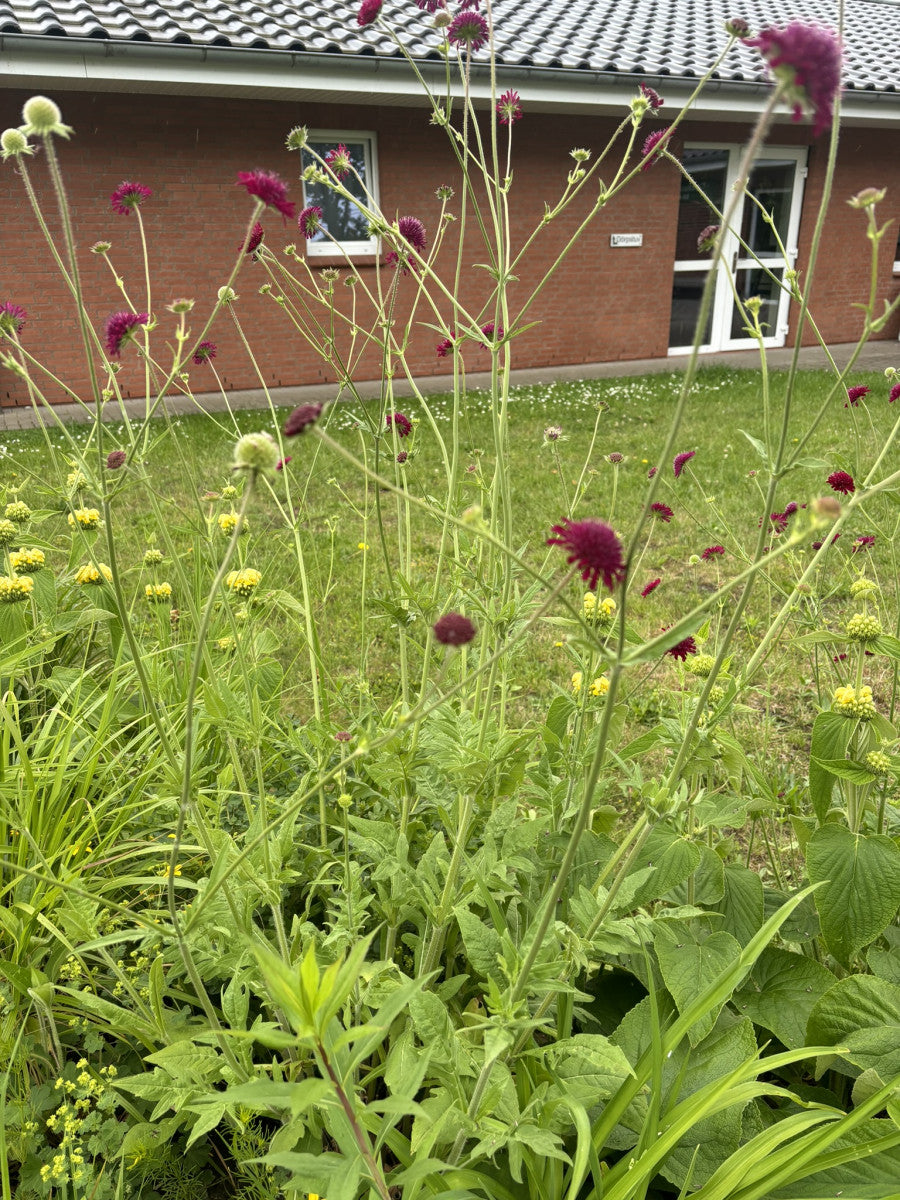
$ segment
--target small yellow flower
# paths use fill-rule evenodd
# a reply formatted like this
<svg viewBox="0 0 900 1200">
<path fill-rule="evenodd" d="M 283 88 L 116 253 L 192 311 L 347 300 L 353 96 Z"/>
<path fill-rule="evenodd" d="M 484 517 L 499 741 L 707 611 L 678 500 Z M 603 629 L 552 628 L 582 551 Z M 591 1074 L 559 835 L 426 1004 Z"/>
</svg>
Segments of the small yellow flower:
<svg viewBox="0 0 900 1200">
<path fill-rule="evenodd" d="M 99 510 L 95 508 L 78 508 L 72 513 L 68 514 L 67 520 L 69 525 L 73 527 L 77 525 L 84 530 L 93 530 L 98 528 L 101 519 Z"/>
<path fill-rule="evenodd" d="M 229 635 L 219 638 L 215 643 L 216 649 L 223 652 L 228 652 L 233 650 L 236 644 L 234 637 Z"/>
<path fill-rule="evenodd" d="M 217 521 L 219 529 L 223 535 L 230 536 L 234 531 L 238 523 L 238 518 L 236 514 L 232 513 L 224 513 L 219 515 Z"/>
<path fill-rule="evenodd" d="M 147 584 L 145 587 L 145 596 L 148 602 L 153 603 L 158 603 L 170 601 L 173 594 L 173 590 L 171 584 L 167 582 L 163 582 L 158 584 Z"/>
<path fill-rule="evenodd" d="M 843 686 L 835 690 L 833 698 L 838 710 L 849 716 L 853 716 L 865 720 L 871 719 L 878 713 L 873 700 L 871 686 L 863 685 L 857 690 L 851 686 Z"/>
<path fill-rule="evenodd" d="M 221 495 L 223 499 L 233 499 L 237 497 L 238 493 L 238 489 L 232 485 L 226 485 L 222 490 Z"/>
<path fill-rule="evenodd" d="M 71 490 L 78 490 L 84 487 L 87 481 L 85 475 L 79 470 L 74 470 L 67 475 L 67 487 Z"/>
<path fill-rule="evenodd" d="M 112 581 L 112 572 L 108 565 L 101 563 L 95 564 L 86 564 L 79 568 L 75 575 L 75 583 L 81 585 L 96 585 Z"/>
<path fill-rule="evenodd" d="M 605 696 L 609 690 L 610 684 L 609 680 L 605 675 L 594 679 L 590 686 L 589 691 L 591 696 L 598 697 Z"/>
<path fill-rule="evenodd" d="M 587 592 L 583 598 L 583 615 L 586 620 L 592 620 L 596 616 L 597 602 L 596 595 L 592 592 Z"/>
<path fill-rule="evenodd" d="M 36 547 L 29 550 L 21 549 L 10 554 L 10 565 L 13 571 L 22 574 L 34 574 L 41 570 L 46 562 L 44 552 Z"/>
<path fill-rule="evenodd" d="M 226 577 L 226 585 L 234 594 L 245 597 L 251 596 L 260 583 L 262 576 L 258 570 L 251 568 L 243 568 L 242 570 L 230 571 Z"/>
<path fill-rule="evenodd" d="M 845 630 L 847 635 L 852 641 L 869 642 L 876 640 L 883 632 L 880 621 L 870 614 L 856 613 L 847 623 Z"/>
<path fill-rule="evenodd" d="M 19 531 L 17 527 L 11 520 L 5 519 L 0 519 L 0 546 L 7 546 L 19 539 Z"/>
<path fill-rule="evenodd" d="M 0 575 L 0 603 L 15 603 L 27 600 L 33 591 L 34 584 L 32 579 L 28 576 L 22 577 Z"/>
<path fill-rule="evenodd" d="M 357 549 L 364 552 L 369 550 L 369 546 L 366 542 L 360 541 L 357 546 Z"/>
<path fill-rule="evenodd" d="M 577 695 L 581 690 L 583 679 L 583 673 L 580 671 L 575 671 L 571 677 L 571 684 L 573 692 Z"/>
</svg>

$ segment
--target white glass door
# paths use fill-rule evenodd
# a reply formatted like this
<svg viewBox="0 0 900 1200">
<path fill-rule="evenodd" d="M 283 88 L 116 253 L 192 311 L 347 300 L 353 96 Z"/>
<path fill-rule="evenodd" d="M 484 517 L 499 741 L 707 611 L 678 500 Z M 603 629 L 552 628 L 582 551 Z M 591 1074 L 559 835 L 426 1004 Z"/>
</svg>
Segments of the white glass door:
<svg viewBox="0 0 900 1200">
<path fill-rule="evenodd" d="M 749 190 L 758 203 L 745 196 L 736 214 L 732 229 L 726 232 L 713 303 L 704 333 L 702 349 L 708 351 L 747 347 L 751 342 L 735 298 L 760 297 L 760 317 L 766 346 L 782 346 L 786 337 L 789 294 L 783 283 L 785 268 L 795 265 L 806 158 L 806 148 L 767 149 L 756 162 L 750 174 Z M 703 196 L 686 179 L 681 182 L 669 342 L 671 354 L 686 353 L 693 341 L 701 295 L 711 267 L 711 253 L 698 251 L 698 237 L 705 228 L 719 223 L 715 212 L 724 209 L 736 179 L 741 147 L 687 147 L 681 157 L 686 170 L 701 189 Z"/>
</svg>

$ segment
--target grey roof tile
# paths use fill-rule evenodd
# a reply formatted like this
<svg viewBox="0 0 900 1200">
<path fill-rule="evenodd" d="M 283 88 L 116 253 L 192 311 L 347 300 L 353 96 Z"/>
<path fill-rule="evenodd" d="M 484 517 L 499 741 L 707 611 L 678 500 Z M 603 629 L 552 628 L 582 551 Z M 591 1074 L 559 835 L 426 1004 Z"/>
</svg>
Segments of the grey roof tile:
<svg viewBox="0 0 900 1200">
<path fill-rule="evenodd" d="M 510 65 L 625 74 L 695 77 L 704 73 L 724 44 L 723 21 L 738 10 L 754 28 L 783 24 L 794 17 L 832 25 L 835 7 L 833 0 L 676 0 L 662 6 L 657 0 L 493 0 L 499 62 Z M 273 50 L 398 57 L 398 49 L 378 25 L 358 29 L 356 0 L 135 0 L 0 0 L 0 32 L 51 38 L 64 37 L 267 48 Z M 896 65 L 900 60 L 900 3 L 896 0 L 846 0 L 845 83 L 851 89 L 897 92 Z M 401 32 L 410 53 L 419 58 L 437 58 L 439 41 L 430 16 L 415 7 L 412 0 L 384 0 L 383 16 Z M 738 44 L 716 72 L 722 80 L 753 83 L 767 79 L 757 52 Z"/>
</svg>

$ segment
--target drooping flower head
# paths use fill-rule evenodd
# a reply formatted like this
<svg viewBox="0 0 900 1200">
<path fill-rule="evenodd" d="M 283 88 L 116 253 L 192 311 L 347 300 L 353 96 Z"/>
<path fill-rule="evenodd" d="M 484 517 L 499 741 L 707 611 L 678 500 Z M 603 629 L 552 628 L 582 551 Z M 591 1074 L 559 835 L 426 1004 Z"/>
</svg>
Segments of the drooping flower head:
<svg viewBox="0 0 900 1200">
<path fill-rule="evenodd" d="M 408 417 L 400 411 L 386 414 L 385 421 L 387 429 L 395 428 L 398 438 L 406 438 L 412 431 L 412 423 Z"/>
<path fill-rule="evenodd" d="M 473 623 L 465 616 L 456 612 L 450 612 L 438 619 L 433 626 L 434 637 L 438 642 L 445 645 L 458 646 L 466 644 L 472 641 L 476 632 Z"/>
<path fill-rule="evenodd" d="M 106 345 L 107 353 L 112 357 L 119 357 L 123 344 L 132 338 L 134 329 L 138 326 L 142 326 L 148 323 L 149 317 L 147 313 L 118 312 L 109 317 L 106 324 Z"/>
<path fill-rule="evenodd" d="M 352 167 L 351 157 L 347 146 L 342 143 L 335 148 L 329 149 L 324 158 L 324 163 L 340 181 L 349 174 Z"/>
<path fill-rule="evenodd" d="M 273 207 L 281 214 L 284 220 L 295 217 L 295 204 L 287 199 L 287 191 L 285 183 L 274 173 L 257 170 L 250 172 L 238 172 L 237 185 L 244 186 L 249 194 L 258 198 L 268 207 Z"/>
<path fill-rule="evenodd" d="M 151 189 L 137 182 L 122 181 L 110 196 L 110 204 L 114 212 L 120 215 L 128 215 L 140 206 L 144 200 L 149 199 L 152 194 Z"/>
<path fill-rule="evenodd" d="M 303 237 L 309 240 L 322 230 L 323 211 L 318 205 L 308 205 L 300 213 L 298 219 L 298 226 Z"/>
<path fill-rule="evenodd" d="M 870 393 L 871 389 L 865 385 L 857 385 L 847 389 L 848 403 L 845 403 L 844 407 L 852 406 L 854 407 L 858 406 L 859 400 L 863 398 Z"/>
<path fill-rule="evenodd" d="M 283 430 L 284 436 L 291 437 L 303 433 L 306 429 L 317 421 L 321 414 L 323 405 L 314 403 L 299 406 L 290 414 L 285 423 Z"/>
<path fill-rule="evenodd" d="M 875 537 L 871 535 L 858 536 L 853 542 L 851 546 L 851 552 L 856 553 L 868 549 L 875 544 Z"/>
<path fill-rule="evenodd" d="M 448 40 L 455 45 L 465 45 L 473 52 L 481 48 L 488 41 L 489 30 L 486 18 L 478 12 L 465 9 L 457 13 L 450 24 L 448 30 Z"/>
<path fill-rule="evenodd" d="M 438 344 L 436 348 L 436 353 L 438 357 L 446 357 L 451 353 L 454 343 L 454 337 L 451 332 L 451 336 L 443 339 Z"/>
<path fill-rule="evenodd" d="M 794 121 L 801 119 L 804 106 L 811 108 L 814 119 L 813 134 L 817 135 L 830 128 L 833 118 L 833 106 L 841 85 L 842 52 L 840 42 L 833 31 L 795 19 L 781 29 L 774 27 L 765 28 L 754 38 L 745 40 L 745 45 L 757 47 L 776 79 L 787 85 L 787 97 L 793 108 Z"/>
<path fill-rule="evenodd" d="M 504 337 L 504 330 L 501 325 L 498 329 L 493 322 L 489 322 L 479 328 L 484 338 L 498 341 Z M 479 348 L 486 351 L 492 348 L 484 342 L 479 342 Z"/>
<path fill-rule="evenodd" d="M 260 222 L 256 222 L 253 227 L 247 244 L 245 253 L 250 256 L 257 250 L 263 239 L 264 235 L 264 229 Z M 243 249 L 244 245 L 243 241 L 239 244 L 238 249 Z"/>
<path fill-rule="evenodd" d="M 642 159 L 641 170 L 646 170 L 657 161 L 662 151 L 667 148 L 671 130 L 667 127 L 653 132 L 645 139 L 642 149 Z"/>
<path fill-rule="evenodd" d="M 422 10 L 432 14 L 438 10 L 436 9 L 445 7 L 445 0 L 416 0 L 417 7 Z"/>
<path fill-rule="evenodd" d="M 605 587 L 611 591 L 624 579 L 626 568 L 621 543 L 612 528 L 603 522 L 591 519 L 576 521 L 565 518 L 561 524 L 552 526 L 551 531 L 555 536 L 547 539 L 547 545 L 559 545 L 568 552 L 567 563 L 576 565 L 590 590 L 595 590 L 601 578 Z"/>
<path fill-rule="evenodd" d="M 834 471 L 828 478 L 827 481 L 834 491 L 840 494 L 847 495 L 852 495 L 855 491 L 855 484 L 851 475 L 844 471 Z"/>
<path fill-rule="evenodd" d="M 891 388 L 889 395 L 889 402 L 892 403 L 900 397 L 900 381 Z"/>
<path fill-rule="evenodd" d="M 720 230 L 720 224 L 706 226 L 698 235 L 697 244 L 698 253 L 706 253 L 710 252 L 714 249 L 716 240 Z"/>
<path fill-rule="evenodd" d="M 646 598 L 649 595 L 661 584 L 661 578 L 657 578 L 650 581 L 642 590 L 640 594 L 642 598 Z"/>
<path fill-rule="evenodd" d="M 661 502 L 655 502 L 650 506 L 651 510 L 656 516 L 659 519 L 665 523 L 671 522 L 674 512 L 669 506 Z"/>
<path fill-rule="evenodd" d="M 501 95 L 496 104 L 496 111 L 498 115 L 500 124 L 511 125 L 520 119 L 523 115 L 518 92 L 511 89 Z"/>
<path fill-rule="evenodd" d="M 715 557 L 724 555 L 725 551 L 724 547 L 720 545 L 714 545 L 706 548 L 701 552 L 701 559 L 708 561 Z"/>
<path fill-rule="evenodd" d="M 0 333 L 18 335 L 23 329 L 27 316 L 26 310 L 19 305 L 7 301 L 0 304 Z"/>
<path fill-rule="evenodd" d="M 357 22 L 360 27 L 364 27 L 374 22 L 380 14 L 382 6 L 383 0 L 362 0 L 357 17 Z"/>
<path fill-rule="evenodd" d="M 203 363 L 216 357 L 217 351 L 217 345 L 211 341 L 202 341 L 197 347 L 192 360 L 195 365 L 202 365 Z"/>
<path fill-rule="evenodd" d="M 665 102 L 653 88 L 642 82 L 638 85 L 641 93 L 649 103 L 650 108 L 655 111 L 663 107 Z"/>
<path fill-rule="evenodd" d="M 683 639 L 668 649 L 665 654 L 684 662 L 689 655 L 697 655 L 698 649 L 693 635 Z"/>
<path fill-rule="evenodd" d="M 398 229 L 400 234 L 408 244 L 414 248 L 417 252 L 421 253 L 425 250 L 427 242 L 427 235 L 425 227 L 421 220 L 413 216 L 403 216 L 398 219 Z"/>
<path fill-rule="evenodd" d="M 685 466 L 695 454 L 695 451 L 690 451 L 686 452 L 682 452 L 676 455 L 673 461 L 673 470 L 675 478 L 679 478 Z"/>
</svg>

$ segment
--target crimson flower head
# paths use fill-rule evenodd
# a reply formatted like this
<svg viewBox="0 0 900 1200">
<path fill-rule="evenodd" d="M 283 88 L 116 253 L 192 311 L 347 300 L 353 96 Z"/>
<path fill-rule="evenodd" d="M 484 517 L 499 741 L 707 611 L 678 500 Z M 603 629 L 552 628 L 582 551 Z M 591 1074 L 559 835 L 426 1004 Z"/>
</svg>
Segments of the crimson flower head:
<svg viewBox="0 0 900 1200">
<path fill-rule="evenodd" d="M 698 649 L 695 640 L 693 636 L 689 636 L 669 648 L 665 653 L 674 658 L 684 662 L 689 655 L 694 655 L 698 653 Z"/>
<path fill-rule="evenodd" d="M 652 479 L 656 474 L 658 470 L 658 467 L 654 466 L 648 469 L 647 476 L 648 479 Z"/>
<path fill-rule="evenodd" d="M 560 545 L 568 552 L 567 563 L 577 565 L 590 590 L 595 590 L 601 577 L 605 587 L 610 591 L 625 578 L 626 568 L 621 543 L 612 528 L 601 521 L 592 519 L 577 521 L 564 518 L 562 523 L 551 528 L 551 532 L 557 536 L 546 539 L 548 545 Z"/>
<path fill-rule="evenodd" d="M 0 333 L 18 335 L 23 329 L 27 316 L 26 310 L 22 307 L 6 300 L 0 306 Z"/>
<path fill-rule="evenodd" d="M 645 139 L 642 149 L 642 159 L 641 170 L 646 170 L 658 160 L 660 154 L 667 146 L 671 130 L 667 127 L 653 132 Z"/>
<path fill-rule="evenodd" d="M 827 481 L 834 491 L 840 494 L 847 495 L 852 495 L 855 491 L 855 486 L 854 481 L 851 475 L 844 471 L 835 471 L 828 477 Z"/>
<path fill-rule="evenodd" d="M 665 523 L 669 523 L 674 515 L 673 510 L 666 504 L 659 502 L 655 502 L 650 506 L 652 511 L 659 519 Z"/>
<path fill-rule="evenodd" d="M 858 536 L 853 542 L 851 546 L 851 552 L 854 553 L 870 548 L 875 542 L 875 536 Z"/>
<path fill-rule="evenodd" d="M 211 341 L 202 341 L 197 347 L 192 360 L 196 365 L 202 365 L 203 363 L 216 357 L 217 351 L 217 345 Z"/>
<path fill-rule="evenodd" d="M 245 187 L 249 195 L 257 197 L 268 207 L 273 207 L 281 214 L 284 220 L 295 217 L 295 204 L 287 199 L 287 191 L 285 183 L 274 173 L 257 170 L 250 172 L 238 172 L 237 184 Z"/>
<path fill-rule="evenodd" d="M 322 230 L 322 223 L 323 211 L 319 206 L 309 205 L 300 212 L 298 219 L 298 226 L 301 233 L 308 241 Z"/>
<path fill-rule="evenodd" d="M 323 405 L 313 403 L 299 406 L 289 415 L 283 428 L 284 436 L 291 437 L 303 433 L 310 426 L 316 422 L 321 414 Z"/>
<path fill-rule="evenodd" d="M 141 203 L 152 195 L 151 189 L 137 182 L 123 181 L 114 191 L 110 198 L 110 204 L 114 212 L 120 215 L 128 215 L 135 209 L 139 207 Z"/>
<path fill-rule="evenodd" d="M 480 327 L 481 332 L 486 339 L 494 339 L 499 340 L 503 338 L 504 334 L 504 330 L 502 326 L 496 328 L 494 322 L 489 322 Z M 485 351 L 491 348 L 484 342 L 480 342 L 479 347 Z"/>
<path fill-rule="evenodd" d="M 466 644 L 472 641 L 476 632 L 473 623 L 465 616 L 456 612 L 450 612 L 438 619 L 433 626 L 434 638 L 441 644 L 453 646 L 458 646 Z"/>
<path fill-rule="evenodd" d="M 374 22 L 380 14 L 383 0 L 362 0 L 357 17 L 357 22 L 360 27 L 364 27 Z"/>
<path fill-rule="evenodd" d="M 804 105 L 812 109 L 814 120 L 813 134 L 817 135 L 830 128 L 833 118 L 833 106 L 841 85 L 842 51 L 840 41 L 831 30 L 795 19 L 783 28 L 769 27 L 762 30 L 756 37 L 745 39 L 745 45 L 757 47 L 776 79 L 787 85 L 787 99 L 792 103 L 794 121 L 801 119 Z"/>
<path fill-rule="evenodd" d="M 339 144 L 338 147 L 330 149 L 325 155 L 324 160 L 326 167 L 330 168 L 338 179 L 342 179 L 351 171 L 352 163 L 349 150 L 345 144 Z"/>
<path fill-rule="evenodd" d="M 264 230 L 260 222 L 256 222 L 254 225 L 247 243 L 246 254 L 251 255 L 255 252 L 263 240 Z M 241 242 L 238 249 L 243 249 L 243 242 Z"/>
<path fill-rule="evenodd" d="M 406 438 L 412 431 L 412 424 L 409 418 L 401 412 L 387 413 L 385 419 L 387 429 L 394 427 L 399 438 Z"/>
<path fill-rule="evenodd" d="M 661 584 L 661 578 L 656 578 L 648 583 L 642 590 L 640 594 L 642 598 L 646 598 L 650 594 Z"/>
<path fill-rule="evenodd" d="M 724 547 L 720 545 L 714 545 L 706 548 L 702 551 L 700 557 L 704 560 L 708 561 L 717 556 L 724 555 L 725 551 Z"/>
<path fill-rule="evenodd" d="M 665 102 L 653 88 L 641 82 L 639 86 L 641 94 L 648 100 L 651 109 L 655 111 L 663 107 Z"/>
<path fill-rule="evenodd" d="M 518 92 L 511 89 L 501 95 L 497 101 L 496 108 L 500 124 L 511 125 L 520 119 L 523 115 Z"/>
<path fill-rule="evenodd" d="M 130 339 L 136 326 L 147 324 L 150 316 L 146 313 L 117 312 L 108 318 L 106 326 L 106 345 L 107 353 L 112 357 L 119 357 L 123 344 Z"/>
<path fill-rule="evenodd" d="M 426 248 L 427 240 L 427 235 L 425 227 L 421 220 L 413 216 L 402 216 L 398 222 L 398 231 L 407 243 L 420 253 Z"/>
<path fill-rule="evenodd" d="M 292 461 L 292 456 L 287 455 L 283 458 L 280 458 L 277 462 L 275 468 L 276 471 L 283 471 L 286 466 Z"/>
<path fill-rule="evenodd" d="M 461 10 L 452 20 L 448 29 L 448 39 L 451 44 L 467 46 L 473 52 L 481 48 L 488 39 L 489 33 L 487 19 L 478 12 L 470 10 Z"/>
<path fill-rule="evenodd" d="M 348 731 L 339 731 L 335 733 L 335 740 L 342 743 L 349 743 L 352 739 L 352 734 Z"/>
<path fill-rule="evenodd" d="M 675 479 L 679 478 L 687 462 L 695 455 L 695 451 L 682 452 L 675 456 L 673 463 L 673 468 Z"/>
<path fill-rule="evenodd" d="M 900 383 L 896 383 L 891 389 L 889 396 L 889 402 L 892 403 L 897 400 L 900 396 Z"/>
<path fill-rule="evenodd" d="M 125 464 L 127 460 L 127 455 L 125 451 L 121 450 L 113 450 L 108 454 L 106 462 L 107 469 L 112 470 L 117 470 L 122 468 Z"/>
<path fill-rule="evenodd" d="M 438 357 L 447 357 L 452 350 L 454 342 L 454 339 L 452 333 L 451 336 L 443 339 L 436 347 L 436 352 Z"/>
<path fill-rule="evenodd" d="M 416 0 L 417 7 L 421 10 L 431 13 L 436 12 L 438 8 L 444 7 L 445 0 Z"/>
<path fill-rule="evenodd" d="M 871 389 L 865 385 L 857 385 L 847 389 L 848 401 L 844 406 L 845 408 L 849 406 L 858 406 L 859 400 L 863 398 L 870 393 Z"/>
<path fill-rule="evenodd" d="M 714 249 L 716 240 L 720 230 L 720 224 L 706 226 L 698 235 L 697 244 L 698 253 L 708 253 Z"/>
</svg>

